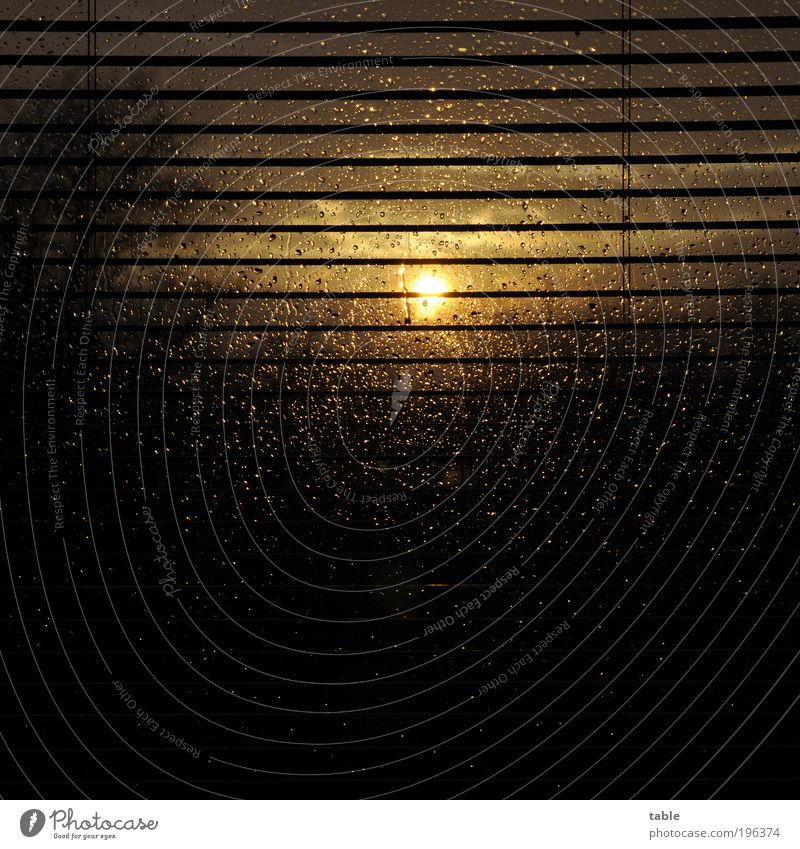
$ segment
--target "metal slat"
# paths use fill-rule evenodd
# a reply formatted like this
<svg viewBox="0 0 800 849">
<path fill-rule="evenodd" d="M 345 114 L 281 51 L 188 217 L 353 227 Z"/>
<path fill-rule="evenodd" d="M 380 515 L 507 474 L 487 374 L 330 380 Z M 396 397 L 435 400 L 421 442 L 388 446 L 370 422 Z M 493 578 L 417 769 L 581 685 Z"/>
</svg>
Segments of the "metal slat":
<svg viewBox="0 0 800 849">
<path fill-rule="evenodd" d="M 322 21 L 316 20 L 254 21 L 228 20 L 203 23 L 202 33 L 287 33 L 396 34 L 485 32 L 496 33 L 569 32 L 617 32 L 627 28 L 636 31 L 714 30 L 773 29 L 800 28 L 800 15 L 741 15 L 737 16 L 681 17 L 668 18 L 646 17 L 625 21 L 615 17 L 587 20 L 571 17 L 537 20 L 492 19 L 437 23 L 433 21 Z M 73 33 L 98 32 L 123 33 L 180 33 L 193 34 L 198 29 L 196 21 L 139 21 L 109 20 L 89 21 L 0 19 L 0 30 L 11 32 Z"/>
<path fill-rule="evenodd" d="M 518 67 L 581 66 L 613 66 L 629 62 L 636 65 L 711 64 L 754 64 L 780 62 L 796 62 L 800 57 L 800 50 L 760 50 L 756 51 L 663 52 L 654 54 L 639 52 L 627 56 L 623 53 L 538 55 L 534 54 L 460 55 L 456 56 L 376 55 L 333 56 L 269 55 L 256 56 L 228 55 L 203 55 L 183 56 L 127 54 L 109 54 L 92 57 L 93 67 L 228 67 L 251 68 L 276 67 L 305 67 L 344 68 L 358 61 L 366 68 L 439 67 L 473 67 L 514 66 Z M 27 53 L 2 56 L 2 65 L 18 67 L 87 66 L 87 57 L 69 54 L 55 56 Z"/>
</svg>

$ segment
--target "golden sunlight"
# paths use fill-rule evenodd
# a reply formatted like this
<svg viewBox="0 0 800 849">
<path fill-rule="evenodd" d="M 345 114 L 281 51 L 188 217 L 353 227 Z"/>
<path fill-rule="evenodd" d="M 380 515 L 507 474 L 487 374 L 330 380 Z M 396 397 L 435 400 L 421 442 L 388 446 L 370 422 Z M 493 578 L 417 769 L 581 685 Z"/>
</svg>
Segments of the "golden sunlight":
<svg viewBox="0 0 800 849">
<path fill-rule="evenodd" d="M 449 282 L 445 277 L 432 273 L 424 272 L 412 281 L 406 281 L 406 268 L 402 265 L 399 269 L 400 285 L 402 290 L 405 294 L 404 300 L 405 320 L 406 325 L 412 323 L 412 304 L 419 317 L 430 316 L 444 301 L 443 295 L 451 289 Z"/>
<path fill-rule="evenodd" d="M 436 297 L 448 291 L 449 287 L 446 280 L 433 274 L 424 274 L 411 283 L 410 289 L 413 294 L 424 296 L 434 296 L 430 299 L 437 301 L 442 299 Z"/>
</svg>

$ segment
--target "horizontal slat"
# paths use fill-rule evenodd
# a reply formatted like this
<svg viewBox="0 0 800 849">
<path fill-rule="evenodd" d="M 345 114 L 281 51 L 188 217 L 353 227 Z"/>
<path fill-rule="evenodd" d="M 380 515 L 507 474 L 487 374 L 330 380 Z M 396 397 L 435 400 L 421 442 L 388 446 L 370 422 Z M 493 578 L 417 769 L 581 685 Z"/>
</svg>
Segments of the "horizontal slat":
<svg viewBox="0 0 800 849">
<path fill-rule="evenodd" d="M 92 299 L 159 300 L 182 299 L 204 299 L 216 301 L 274 299 L 278 300 L 423 299 L 427 296 L 396 291 L 335 292 L 287 291 L 264 291 L 219 293 L 213 292 L 181 291 L 177 292 L 132 290 L 126 291 L 97 290 L 91 293 Z M 443 299 L 474 298 L 558 298 L 623 298 L 627 297 L 686 298 L 687 294 L 682 290 L 657 289 L 597 290 L 572 290 L 552 290 L 448 291 L 435 296 Z M 709 297 L 746 295 L 759 296 L 778 296 L 790 294 L 800 295 L 800 284 L 793 287 L 735 287 L 699 288 L 692 290 L 692 297 Z M 72 290 L 67 292 L 57 291 L 45 291 L 37 293 L 37 297 L 49 297 L 61 299 L 86 299 L 88 294 Z"/>
<path fill-rule="evenodd" d="M 689 261 L 695 263 L 751 262 L 755 263 L 791 261 L 800 259 L 799 253 L 723 254 L 694 255 L 687 258 L 674 255 L 630 256 L 481 257 L 422 258 L 416 257 L 396 258 L 388 257 L 353 258 L 343 257 L 326 258 L 322 257 L 281 257 L 263 258 L 248 257 L 192 258 L 175 256 L 166 258 L 142 257 L 118 257 L 36 258 L 22 257 L 19 264 L 51 266 L 71 266 L 78 265 L 101 266 L 120 266 L 131 265 L 154 266 L 174 265 L 189 266 L 269 266 L 276 265 L 299 266 L 361 266 L 412 266 L 423 265 L 432 267 L 454 265 L 574 265 L 685 264 Z"/>
<path fill-rule="evenodd" d="M 595 156 L 586 155 L 570 157 L 562 156 L 454 156 L 428 157 L 422 156 L 306 157 L 237 157 L 135 156 L 127 157 L 27 156 L 0 156 L 0 165 L 32 165 L 86 166 L 92 163 L 99 167 L 112 166 L 125 166 L 129 169 L 153 166 L 182 166 L 235 167 L 249 168 L 257 166 L 317 168 L 448 166 L 503 167 L 577 165 L 627 165 L 631 166 L 693 164 L 741 164 L 743 158 L 736 154 L 663 154 L 628 156 L 615 155 Z M 800 152 L 745 152 L 746 161 L 755 164 L 800 162 Z"/>
<path fill-rule="evenodd" d="M 99 124 L 87 120 L 81 124 L 13 122 L 0 124 L 0 132 L 60 134 L 110 133 L 117 128 L 120 135 L 167 135 L 186 134 L 194 136 L 206 134 L 239 135 L 355 135 L 442 134 L 522 134 L 555 133 L 561 134 L 644 133 L 680 132 L 689 134 L 697 132 L 722 132 L 719 121 L 645 121 L 639 122 L 617 121 L 581 123 L 575 122 L 516 123 L 483 124 L 479 123 L 341 124 L 279 124 L 273 123 L 251 124 L 128 124 L 119 130 L 115 124 Z M 800 118 L 785 119 L 733 120 L 724 123 L 729 130 L 736 131 L 799 130 Z"/>
<path fill-rule="evenodd" d="M 355 332 L 467 332 L 471 333 L 486 332 L 514 333 L 528 331 L 553 331 L 560 330 L 597 332 L 627 330 L 717 330 L 721 328 L 738 329 L 764 329 L 777 330 L 800 327 L 800 320 L 770 321 L 717 321 L 713 322 L 689 321 L 659 322 L 541 322 L 534 324 L 423 324 L 419 323 L 404 325 L 275 325 L 259 324 L 217 324 L 208 329 L 210 333 L 231 332 L 243 333 L 270 332 L 276 333 Z M 199 328 L 192 326 L 153 324 L 92 325 L 95 331 L 139 332 L 196 333 Z M 81 325 L 63 323 L 63 329 L 80 329 Z"/>
<path fill-rule="evenodd" d="M 800 60 L 800 50 L 759 50 L 755 51 L 729 51 L 644 53 L 562 54 L 550 55 L 518 54 L 435 56 L 391 55 L 359 56 L 326 56 L 272 55 L 266 56 L 204 55 L 181 56 L 175 55 L 112 54 L 99 56 L 72 54 L 55 56 L 30 53 L 1 56 L 2 65 L 20 67 L 28 66 L 137 67 L 245 67 L 250 68 L 273 67 L 345 67 L 358 59 L 368 69 L 415 67 L 504 66 L 528 67 L 549 66 L 649 65 L 738 63 L 793 62 Z"/>
<path fill-rule="evenodd" d="M 416 224 L 354 225 L 346 224 L 312 225 L 308 224 L 240 225 L 203 225 L 189 221 L 183 224 L 161 224 L 158 228 L 159 233 L 210 233 L 214 234 L 235 233 L 267 234 L 271 233 L 316 234 L 339 233 L 431 233 L 534 232 L 625 232 L 682 230 L 689 231 L 706 231 L 718 229 L 747 230 L 800 229 L 800 219 L 766 219 L 762 220 L 717 220 L 663 222 L 655 221 L 565 223 L 544 224 L 495 223 L 475 224 Z M 149 224 L 98 224 L 90 222 L 86 224 L 52 224 L 30 225 L 27 232 L 90 232 L 119 234 L 126 233 L 148 233 Z M 11 225 L 0 225 L 0 231 L 18 229 Z"/>
<path fill-rule="evenodd" d="M 425 89 L 389 88 L 370 90 L 310 89 L 280 89 L 267 93 L 259 89 L 161 89 L 153 94 L 147 90 L 114 88 L 102 90 L 77 87 L 70 89 L 37 89 L 5 88 L 3 94 L 5 99 L 102 101 L 139 100 L 146 92 L 152 100 L 191 102 L 197 100 L 225 101 L 250 99 L 283 101 L 302 100 L 312 101 L 387 100 L 481 100 L 510 98 L 515 100 L 608 99 L 620 100 L 692 98 L 691 90 L 685 86 L 677 87 L 640 87 L 635 85 L 630 87 L 532 89 L 528 88 L 478 89 L 431 88 Z M 714 86 L 703 87 L 703 95 L 708 98 L 723 97 L 770 97 L 800 95 L 800 85 L 792 84 L 770 85 Z"/>
<path fill-rule="evenodd" d="M 598 32 L 700 30 L 782 29 L 800 27 L 800 15 L 741 16 L 679 17 L 664 19 L 657 17 L 630 18 L 605 18 L 586 20 L 570 16 L 532 21 L 508 19 L 444 21 L 379 21 L 316 20 L 306 21 L 294 19 L 282 21 L 235 20 L 213 21 L 198 26 L 198 21 L 140 21 L 110 20 L 88 21 L 15 19 L 0 21 L 0 30 L 15 32 L 67 32 L 194 33 L 197 29 L 212 33 L 403 33 L 436 32 L 456 33 L 467 32 L 527 33 L 532 32 Z"/>
<path fill-rule="evenodd" d="M 272 191 L 266 190 L 244 191 L 222 190 L 218 191 L 186 190 L 181 192 L 180 200 L 200 199 L 215 200 L 246 200 L 251 199 L 272 200 L 443 200 L 540 199 L 607 199 L 609 189 L 599 189 L 493 190 L 470 190 L 436 191 L 432 190 L 319 192 L 315 191 Z M 767 187 L 746 186 L 724 187 L 715 186 L 697 187 L 611 189 L 617 198 L 779 197 L 800 195 L 800 186 L 784 186 Z M 102 190 L 23 190 L 6 191 L 5 197 L 18 199 L 126 200 L 139 202 L 150 199 L 176 200 L 176 190 L 149 190 L 133 191 L 112 189 Z"/>
<path fill-rule="evenodd" d="M 761 354 L 744 356 L 736 354 L 706 354 L 688 351 L 681 354 L 624 354 L 586 355 L 577 353 L 571 356 L 551 355 L 530 355 L 522 354 L 518 356 L 460 357 L 394 357 L 352 358 L 326 356 L 324 352 L 312 357 L 286 357 L 280 358 L 258 357 L 258 364 L 282 366 L 287 365 L 382 365 L 443 364 L 458 365 L 470 363 L 488 365 L 500 363 L 509 364 L 524 364 L 535 363 L 544 365 L 553 364 L 565 365 L 617 363 L 642 363 L 659 364 L 663 362 L 679 363 L 689 365 L 722 362 L 796 362 L 797 354 Z M 254 366 L 254 357 L 213 357 L 203 356 L 202 366 L 237 365 Z M 197 362 L 196 358 L 170 355 L 169 366 L 193 368 Z M 122 355 L 113 358 L 118 365 L 128 362 L 138 367 L 149 357 L 130 357 Z M 163 363 L 163 356 L 156 360 L 159 364 Z"/>
</svg>

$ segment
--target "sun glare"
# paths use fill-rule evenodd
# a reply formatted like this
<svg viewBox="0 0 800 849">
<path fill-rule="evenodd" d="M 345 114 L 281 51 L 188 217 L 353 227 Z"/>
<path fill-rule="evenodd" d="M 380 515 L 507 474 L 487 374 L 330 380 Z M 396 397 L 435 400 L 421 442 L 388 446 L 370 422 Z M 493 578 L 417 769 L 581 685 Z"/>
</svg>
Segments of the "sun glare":
<svg viewBox="0 0 800 849">
<path fill-rule="evenodd" d="M 434 273 L 423 273 L 413 280 L 406 280 L 406 267 L 402 265 L 399 269 L 400 285 L 404 295 L 405 324 L 412 324 L 414 312 L 419 317 L 431 316 L 444 302 L 443 295 L 451 290 L 447 279 Z"/>
<path fill-rule="evenodd" d="M 421 276 L 411 284 L 410 289 L 413 294 L 435 298 L 443 294 L 448 291 L 448 286 L 445 280 L 432 274 L 426 274 Z"/>
</svg>

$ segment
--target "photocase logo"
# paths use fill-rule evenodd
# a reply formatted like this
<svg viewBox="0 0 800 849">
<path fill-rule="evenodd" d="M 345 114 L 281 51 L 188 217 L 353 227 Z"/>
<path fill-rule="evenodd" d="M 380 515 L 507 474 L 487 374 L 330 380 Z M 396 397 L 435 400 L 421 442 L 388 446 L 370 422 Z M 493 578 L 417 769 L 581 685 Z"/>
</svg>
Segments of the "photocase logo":
<svg viewBox="0 0 800 849">
<path fill-rule="evenodd" d="M 407 372 L 400 373 L 399 379 L 395 381 L 394 390 L 392 394 L 390 421 L 390 426 L 393 425 L 407 398 L 412 390 L 411 374 Z"/>
<path fill-rule="evenodd" d="M 23 835 L 30 837 L 38 835 L 45 825 L 45 815 L 40 809 L 30 809 L 22 814 L 20 818 L 20 829 Z"/>
</svg>

